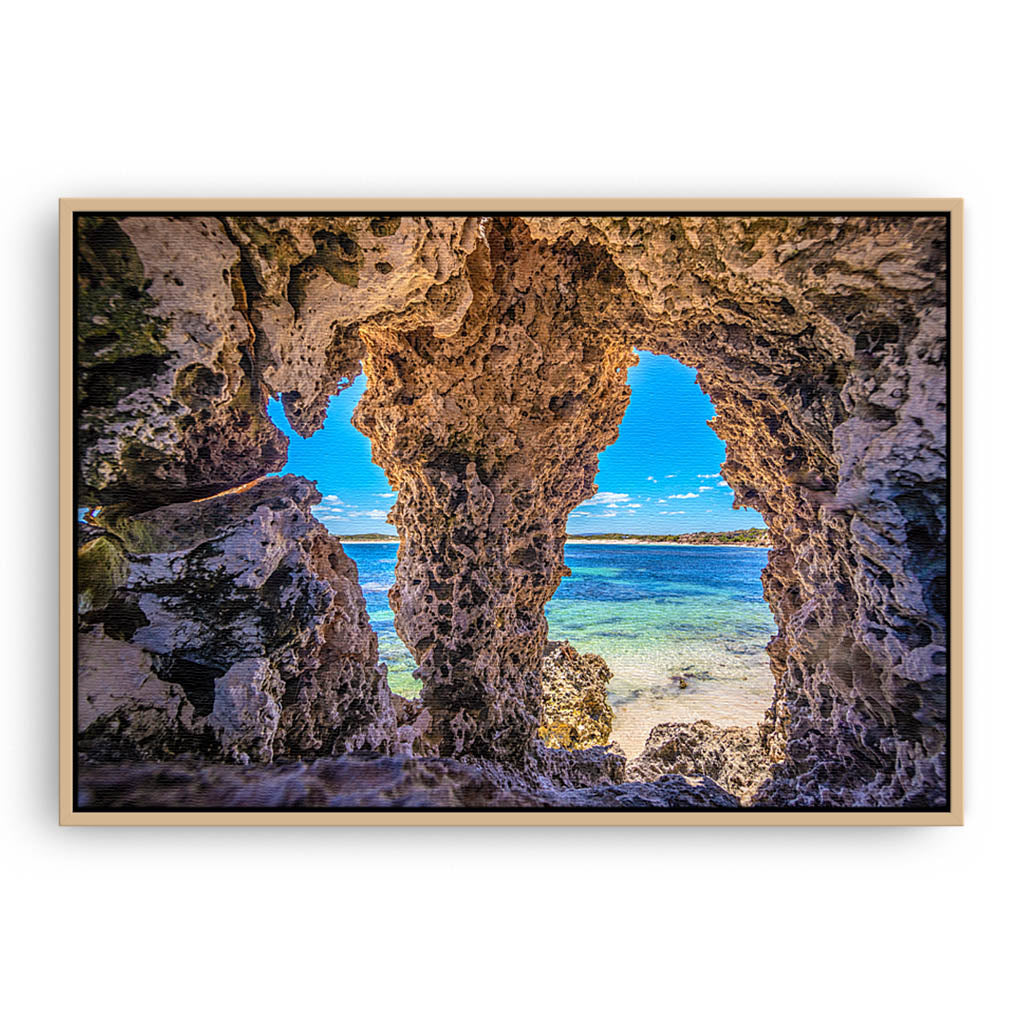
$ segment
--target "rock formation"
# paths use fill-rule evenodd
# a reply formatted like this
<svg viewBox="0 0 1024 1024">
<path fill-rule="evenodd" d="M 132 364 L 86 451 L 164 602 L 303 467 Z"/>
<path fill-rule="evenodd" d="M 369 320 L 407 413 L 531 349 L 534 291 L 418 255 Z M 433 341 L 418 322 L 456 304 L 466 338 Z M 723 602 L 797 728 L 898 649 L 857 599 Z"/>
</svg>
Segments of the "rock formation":
<svg viewBox="0 0 1024 1024">
<path fill-rule="evenodd" d="M 717 406 L 713 426 L 728 446 L 723 474 L 738 498 L 765 516 L 773 547 L 763 584 L 779 628 L 769 652 L 778 683 L 762 738 L 773 767 L 758 804 L 813 806 L 942 806 L 946 799 L 946 365 L 946 222 L 942 216 L 761 217 L 80 217 L 77 227 L 78 500 L 99 509 L 82 551 L 81 720 L 84 740 L 132 747 L 151 757 L 182 748 L 205 758 L 250 759 L 398 750 L 396 724 L 350 562 L 311 519 L 301 483 L 255 482 L 284 466 L 287 443 L 265 415 L 268 398 L 279 395 L 291 423 L 304 435 L 320 426 L 328 398 L 363 369 L 368 385 L 355 417 L 398 496 L 392 518 L 401 538 L 393 603 L 398 631 L 417 659 L 427 714 L 414 741 L 443 759 L 474 759 L 529 773 L 537 763 L 546 603 L 562 579 L 566 516 L 593 492 L 599 453 L 614 440 L 630 395 L 625 376 L 636 346 L 697 366 L 699 382 Z M 278 619 L 268 612 L 280 590 L 289 603 Z"/>
<path fill-rule="evenodd" d="M 613 713 L 607 699 L 607 683 L 612 675 L 605 661 L 595 654 L 581 654 L 567 642 L 547 645 L 542 667 L 542 705 L 538 736 L 550 748 L 581 749 L 608 744 L 612 727 Z"/>
<path fill-rule="evenodd" d="M 482 756 L 520 763 L 531 748 L 540 714 L 540 669 L 547 628 L 542 610 L 566 572 L 562 558 L 567 515 L 592 492 L 599 451 L 614 440 L 629 398 L 625 371 L 634 362 L 627 310 L 622 305 L 621 275 L 592 247 L 536 242 L 520 220 L 489 223 L 484 240 L 466 260 L 474 298 L 457 332 L 441 342 L 427 327 L 410 331 L 365 325 L 367 387 L 353 422 L 371 438 L 374 460 L 385 469 L 398 496 L 391 516 L 401 539 L 392 603 L 400 636 L 416 657 L 437 744 L 441 754 Z"/>
<path fill-rule="evenodd" d="M 528 221 L 538 237 L 602 246 L 610 254 L 651 323 L 647 347 L 699 368 L 698 381 L 716 405 L 713 427 L 727 444 L 723 475 L 741 502 L 757 508 L 770 528 L 773 550 L 763 582 L 780 631 L 770 651 L 779 682 L 771 718 L 784 758 L 759 800 L 787 805 L 874 806 L 937 806 L 946 800 L 947 489 L 946 370 L 948 360 L 945 219 L 941 217 L 557 218 Z"/>
<path fill-rule="evenodd" d="M 472 296 L 463 271 L 466 251 L 476 245 L 476 222 L 473 218 L 131 217 L 80 217 L 77 225 L 77 373 L 79 424 L 79 500 L 82 505 L 123 503 L 139 509 L 214 494 L 284 467 L 288 442 L 266 416 L 267 398 L 280 396 L 291 425 L 305 437 L 322 425 L 328 398 L 358 375 L 363 350 L 357 325 L 373 316 L 413 326 L 428 321 L 441 336 L 459 322 Z"/>
<path fill-rule="evenodd" d="M 553 785 L 551 779 L 536 774 L 524 775 L 491 762 L 424 757 L 349 757 L 246 767 L 184 758 L 173 762 L 84 763 L 81 768 L 80 803 L 85 808 L 109 809 L 156 808 L 179 810 L 246 806 L 259 809 L 343 808 L 540 808 L 598 810 L 605 808 L 666 809 L 683 806 L 699 809 L 726 810 L 738 808 L 736 799 L 707 777 L 667 775 L 654 782 L 611 782 L 606 779 L 588 786 Z"/>
<path fill-rule="evenodd" d="M 92 521 L 105 532 L 84 544 L 79 553 L 79 648 L 78 717 L 82 749 L 113 748 L 126 755 L 158 757 L 190 752 L 239 761 L 269 761 L 275 756 L 308 756 L 366 750 L 391 751 L 396 743 L 396 725 L 384 666 L 377 661 L 377 639 L 369 625 L 354 563 L 308 510 L 321 497 L 313 485 L 301 478 L 289 476 L 266 479 L 217 496 L 131 514 L 104 509 Z"/>
<path fill-rule="evenodd" d="M 705 776 L 747 805 L 769 777 L 771 765 L 761 728 L 755 727 L 720 727 L 704 720 L 691 723 L 665 723 L 654 727 L 640 755 L 626 765 L 626 778 L 631 781 L 644 782 L 656 781 L 666 775 Z"/>
</svg>

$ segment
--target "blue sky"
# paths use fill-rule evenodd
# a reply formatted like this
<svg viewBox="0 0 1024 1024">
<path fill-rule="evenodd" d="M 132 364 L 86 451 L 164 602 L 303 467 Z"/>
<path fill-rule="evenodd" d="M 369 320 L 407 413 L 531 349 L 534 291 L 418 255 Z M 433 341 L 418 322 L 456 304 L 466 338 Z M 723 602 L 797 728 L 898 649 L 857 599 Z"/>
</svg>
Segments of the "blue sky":
<svg viewBox="0 0 1024 1024">
<path fill-rule="evenodd" d="M 312 510 L 331 532 L 339 534 L 378 533 L 396 534 L 394 527 L 384 521 L 395 499 L 383 470 L 371 461 L 370 441 L 352 425 L 351 419 L 355 408 L 366 389 L 366 378 L 361 374 L 352 385 L 330 400 L 324 427 L 307 439 L 301 437 L 288 424 L 280 401 L 270 401 L 268 409 L 271 419 L 289 438 L 288 460 L 283 472 L 301 475 L 316 482 L 324 500 Z"/>
<path fill-rule="evenodd" d="M 732 510 L 733 492 L 719 476 L 725 446 L 706 424 L 714 414 L 713 406 L 695 383 L 696 372 L 669 357 L 640 353 L 640 362 L 628 372 L 633 393 L 616 442 L 601 454 L 597 479 L 598 493 L 569 515 L 568 532 L 574 534 L 617 532 L 656 534 L 735 529 L 765 525 L 755 510 Z M 360 376 L 354 384 L 330 401 L 325 427 L 308 439 L 300 438 L 287 424 L 280 402 L 270 402 L 271 419 L 291 440 L 286 471 L 315 480 L 325 499 L 314 511 L 332 533 L 396 533 L 384 519 L 394 500 L 383 471 L 371 462 L 369 441 L 351 425 L 352 412 L 366 388 L 365 377 Z"/>
</svg>

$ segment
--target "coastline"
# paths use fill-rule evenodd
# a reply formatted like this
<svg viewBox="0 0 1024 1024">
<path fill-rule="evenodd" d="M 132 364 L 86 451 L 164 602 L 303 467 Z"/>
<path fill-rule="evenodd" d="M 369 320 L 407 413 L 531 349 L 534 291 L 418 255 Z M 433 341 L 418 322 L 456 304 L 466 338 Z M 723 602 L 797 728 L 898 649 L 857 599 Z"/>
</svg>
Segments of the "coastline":
<svg viewBox="0 0 1024 1024">
<path fill-rule="evenodd" d="M 566 545 L 617 546 L 631 545 L 636 546 L 698 547 L 703 548 L 741 548 L 753 550 L 772 550 L 768 547 L 763 545 L 737 544 L 706 544 L 679 542 L 657 541 L 647 541 L 635 539 L 612 540 L 586 539 L 566 539 Z M 332 535 L 344 545 L 399 544 L 399 538 L 392 538 L 377 540 L 351 540 L 339 535 Z"/>
<path fill-rule="evenodd" d="M 764 545 L 736 544 L 708 544 L 668 541 L 647 541 L 635 539 L 612 540 L 566 539 L 566 545 L 590 545 L 597 546 L 601 545 L 618 546 L 626 545 L 649 546 L 688 547 L 713 548 L 743 548 L 755 550 L 772 550 Z"/>
<path fill-rule="evenodd" d="M 654 726 L 707 720 L 721 727 L 751 727 L 761 722 L 772 700 L 775 685 L 766 648 L 776 626 L 763 599 L 760 571 L 767 558 L 707 556 L 703 548 L 754 546 L 634 537 L 567 539 L 564 559 L 574 570 L 545 607 L 549 642 L 568 642 L 580 653 L 597 655 L 612 674 L 605 687 L 611 711 L 611 736 L 631 758 L 640 755 Z M 395 581 L 391 573 L 398 550 L 398 538 L 358 538 L 348 541 L 338 536 L 357 565 L 372 628 L 377 632 L 380 656 L 388 665 L 388 687 L 403 696 L 416 697 L 421 689 L 413 676 L 415 661 L 395 631 L 393 613 L 386 595 Z M 693 559 L 678 554 L 684 548 L 696 548 Z M 586 554 L 576 546 L 598 549 Z"/>
</svg>

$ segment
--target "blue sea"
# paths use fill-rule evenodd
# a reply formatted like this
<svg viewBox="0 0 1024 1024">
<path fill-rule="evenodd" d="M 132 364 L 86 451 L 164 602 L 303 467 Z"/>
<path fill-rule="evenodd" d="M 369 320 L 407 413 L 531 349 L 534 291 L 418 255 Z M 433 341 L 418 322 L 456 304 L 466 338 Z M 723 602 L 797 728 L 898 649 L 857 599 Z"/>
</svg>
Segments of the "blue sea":
<svg viewBox="0 0 1024 1024">
<path fill-rule="evenodd" d="M 568 544 L 564 558 L 573 575 L 563 581 L 546 609 L 550 640 L 569 640 L 579 651 L 599 654 L 613 671 L 608 693 L 615 715 L 612 737 L 632 756 L 640 752 L 652 726 L 663 722 L 707 720 L 723 725 L 753 725 L 761 720 L 771 700 L 774 685 L 765 648 L 776 628 L 762 593 L 760 574 L 767 561 L 766 549 L 630 544 Z M 394 581 L 397 544 L 348 543 L 344 548 L 357 564 L 371 622 L 378 635 L 382 659 L 388 664 L 391 689 L 411 697 L 419 691 L 419 682 L 413 678 L 414 660 L 396 633 L 386 594 Z M 683 690 L 672 676 L 682 676 L 688 685 Z"/>
</svg>

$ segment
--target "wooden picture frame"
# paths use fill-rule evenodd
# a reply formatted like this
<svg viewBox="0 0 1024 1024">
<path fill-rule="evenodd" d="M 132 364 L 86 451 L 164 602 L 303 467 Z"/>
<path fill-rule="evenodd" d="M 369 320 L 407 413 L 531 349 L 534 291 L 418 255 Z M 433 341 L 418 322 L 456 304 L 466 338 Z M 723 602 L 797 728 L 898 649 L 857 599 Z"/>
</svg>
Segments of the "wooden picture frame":
<svg viewBox="0 0 1024 1024">
<path fill-rule="evenodd" d="M 959 199 L 422 199 L 163 199 L 81 198 L 60 201 L 60 439 L 61 504 L 60 509 L 60 823 L 74 825 L 726 825 L 958 825 L 963 824 L 963 201 Z M 946 259 L 948 539 L 947 780 L 945 805 L 921 807 L 755 806 L 729 809 L 541 808 L 248 809 L 244 808 L 102 809 L 80 807 L 76 800 L 76 605 L 75 566 L 76 534 L 75 333 L 75 221 L 79 216 L 294 215 L 365 215 L 378 213 L 403 216 L 480 215 L 499 217 L 700 217 L 743 218 L 832 217 L 890 218 L 907 216 L 945 218 Z M 893 288 L 916 288 L 893 273 Z"/>
</svg>

